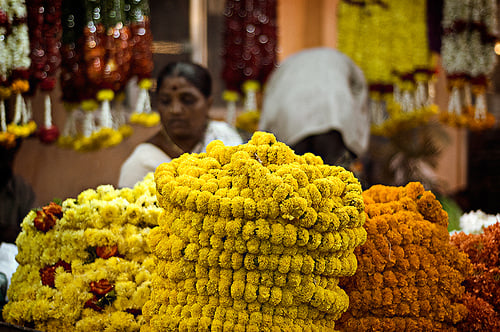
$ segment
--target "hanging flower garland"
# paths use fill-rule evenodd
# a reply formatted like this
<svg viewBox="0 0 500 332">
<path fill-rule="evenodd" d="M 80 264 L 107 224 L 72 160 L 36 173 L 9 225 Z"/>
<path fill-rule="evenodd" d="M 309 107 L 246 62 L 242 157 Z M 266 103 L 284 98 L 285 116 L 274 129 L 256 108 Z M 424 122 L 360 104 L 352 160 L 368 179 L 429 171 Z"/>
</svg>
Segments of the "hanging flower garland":
<svg viewBox="0 0 500 332">
<path fill-rule="evenodd" d="M 469 313 L 466 320 L 460 323 L 459 329 L 463 331 L 496 331 L 500 330 L 500 285 L 498 281 L 498 276 L 500 273 L 500 249 L 499 245 L 500 237 L 500 224 L 497 219 L 496 223 L 484 228 L 482 232 L 478 234 L 467 234 L 463 232 L 456 233 L 451 236 L 451 243 L 469 256 L 473 266 L 473 273 L 467 277 L 464 283 L 466 292 L 463 303 L 467 306 Z"/>
<path fill-rule="evenodd" d="M 417 182 L 412 182 L 403 187 L 394 187 L 379 185 L 373 186 L 362 193 L 364 200 L 367 219 L 364 225 L 368 235 L 366 243 L 356 248 L 355 252 L 358 260 L 358 269 L 353 277 L 340 279 L 340 285 L 349 294 L 350 306 L 336 325 L 342 330 L 357 331 L 379 330 L 388 331 L 454 331 L 456 324 L 466 318 L 467 310 L 461 301 L 464 290 L 462 283 L 470 270 L 470 263 L 466 255 L 450 244 L 447 228 L 447 215 L 434 195 Z"/>
<path fill-rule="evenodd" d="M 130 122 L 149 127 L 157 125 L 160 120 L 158 112 L 152 112 L 149 91 L 152 86 L 152 82 L 151 78 L 153 67 L 153 61 L 151 48 L 153 39 L 150 22 L 149 4 L 147 0 L 141 0 L 139 1 L 130 1 L 128 14 L 130 25 L 131 37 L 130 39 L 132 51 L 131 76 L 136 76 L 138 81 L 139 93 L 135 109 L 130 118 Z"/>
<path fill-rule="evenodd" d="M 131 36 L 129 27 L 125 23 L 125 13 L 123 1 L 115 0 L 102 2 L 104 33 L 102 40 L 105 52 L 104 57 L 104 65 L 101 80 L 96 98 L 100 105 L 100 116 L 98 120 L 98 130 L 94 134 L 94 139 L 98 141 L 99 146 L 105 148 L 119 144 L 123 139 L 121 132 L 115 127 L 111 110 L 111 103 L 115 98 L 119 94 L 123 91 L 130 77 L 130 63 L 132 52 L 129 42 Z"/>
<path fill-rule="evenodd" d="M 0 27 L 2 55 L 2 64 L 0 68 L 0 119 L 1 127 L 0 142 L 7 147 L 11 146 L 16 138 L 24 138 L 32 134 L 36 129 L 36 124 L 32 121 L 30 116 L 27 112 L 22 94 L 29 89 L 28 74 L 28 70 L 30 66 L 29 50 L 29 44 L 26 6 L 24 1 L 10 1 L 0 5 Z M 14 98 L 13 116 L 10 123 L 6 123 L 9 121 L 5 103 L 10 102 L 10 97 Z"/>
<path fill-rule="evenodd" d="M 84 45 L 85 41 L 83 32 L 85 23 L 85 3 L 82 1 L 73 2 L 63 1 L 62 6 L 62 26 L 61 51 L 62 58 L 61 67 L 61 72 L 59 77 L 62 94 L 62 99 L 66 113 L 66 121 L 62 132 L 58 140 L 58 145 L 67 148 L 73 148 L 75 140 L 79 134 L 76 119 L 81 103 L 85 100 L 89 100 L 95 93 L 92 85 L 87 85 L 86 74 L 86 64 L 84 60 Z"/>
<path fill-rule="evenodd" d="M 489 78 L 496 64 L 496 55 L 494 51 L 494 47 L 497 36 L 497 1 L 444 1 L 442 49 L 442 62 L 448 81 L 449 96 L 448 109 L 441 112 L 440 117 L 441 121 L 453 126 L 465 126 L 473 130 L 479 130 L 491 128 L 495 122 L 494 116 L 487 111 L 486 92 L 490 82 Z"/>
<path fill-rule="evenodd" d="M 244 85 L 246 81 L 256 82 L 262 87 L 272 71 L 277 65 L 277 18 L 276 9 L 277 5 L 275 0 L 249 0 L 241 1 L 227 0 L 225 7 L 225 19 L 224 42 L 222 57 L 224 63 L 222 73 L 222 77 L 226 85 L 226 90 L 222 96 L 227 103 L 228 112 L 232 112 L 235 101 L 239 99 L 239 94 L 245 94 L 243 100 L 247 99 L 248 90 L 245 91 Z M 227 118 L 230 122 L 234 120 L 233 114 L 229 114 Z M 259 111 L 256 107 L 252 112 Z"/>
<path fill-rule="evenodd" d="M 183 330 L 204 331 L 225 329 L 238 331 L 303 330 L 334 331 L 334 322 L 347 307 L 349 300 L 338 284 L 339 277 L 352 275 L 357 268 L 353 249 L 365 241 L 366 233 L 363 227 L 365 217 L 360 183 L 350 172 L 338 166 L 323 165 L 321 159 L 311 154 L 299 156 L 269 133 L 255 132 L 247 144 L 231 147 L 226 146 L 220 141 L 214 141 L 207 148 L 207 153 L 185 154 L 156 168 L 155 178 L 159 204 L 166 212 L 159 218 L 159 227 L 152 230 L 148 239 L 157 263 L 153 280 L 152 297 L 144 304 L 143 313 L 147 323 L 143 329 L 150 331 Z"/>
<path fill-rule="evenodd" d="M 133 188 L 116 189 L 109 185 L 104 185 L 81 192 L 76 199 L 67 199 L 60 204 L 52 203 L 28 214 L 22 224 L 22 230 L 17 240 L 19 251 L 17 257 L 19 264 L 8 290 L 9 303 L 3 308 L 3 318 L 9 323 L 24 326 L 29 326 L 41 331 L 138 331 L 144 323 L 142 308 L 151 293 L 151 274 L 154 269 L 154 260 L 145 238 L 151 229 L 157 225 L 161 210 L 157 204 L 153 174 L 151 173 Z"/>
<path fill-rule="evenodd" d="M 260 91 L 261 87 L 259 82 L 255 80 L 248 80 L 243 83 L 242 88 L 245 97 L 244 99 L 243 112 L 242 112 L 236 116 L 235 127 L 246 132 L 251 134 L 255 132 L 257 129 L 260 117 L 260 112 L 258 104 L 258 94 Z"/>
<path fill-rule="evenodd" d="M 61 21 L 61 8 L 62 0 L 27 0 L 28 14 L 28 21 L 30 37 L 31 57 L 30 78 L 32 85 L 29 91 L 25 90 L 27 98 L 34 95 L 39 87 L 44 99 L 44 119 L 43 123 L 38 130 L 37 135 L 42 142 L 47 143 L 51 143 L 57 140 L 59 133 L 59 129 L 52 123 L 52 103 L 50 97 L 50 93 L 54 90 L 57 80 L 57 73 L 61 65 L 60 42 L 62 30 Z"/>
<path fill-rule="evenodd" d="M 435 65 L 432 61 L 428 46 L 426 24 L 426 0 L 409 2 L 390 0 L 386 1 L 342 1 L 339 6 L 338 15 L 338 49 L 353 59 L 363 70 L 370 87 L 370 106 L 372 117 L 372 134 L 390 136 L 396 131 L 414 127 L 429 120 L 438 111 L 431 94 L 433 88 Z"/>
<path fill-rule="evenodd" d="M 115 116 L 113 115 L 112 104 L 118 105 L 121 101 L 124 88 L 130 77 L 131 48 L 129 43 L 130 39 L 130 31 L 125 19 L 125 7 L 123 2 L 114 0 L 108 1 L 100 1 L 86 0 L 83 6 L 85 10 L 85 19 L 83 27 L 83 58 L 86 75 L 85 85 L 93 87 L 80 103 L 80 108 L 84 114 L 81 132 L 76 136 L 71 144 L 73 149 L 80 151 L 89 151 L 114 146 L 120 143 L 123 139 L 131 134 L 131 127 L 120 121 L 120 126 L 114 117 L 122 117 L 115 109 Z M 69 104 L 70 109 L 76 109 L 74 105 Z M 74 127 L 71 123 L 67 124 L 70 129 Z M 68 139 L 61 143 L 72 141 Z"/>
</svg>

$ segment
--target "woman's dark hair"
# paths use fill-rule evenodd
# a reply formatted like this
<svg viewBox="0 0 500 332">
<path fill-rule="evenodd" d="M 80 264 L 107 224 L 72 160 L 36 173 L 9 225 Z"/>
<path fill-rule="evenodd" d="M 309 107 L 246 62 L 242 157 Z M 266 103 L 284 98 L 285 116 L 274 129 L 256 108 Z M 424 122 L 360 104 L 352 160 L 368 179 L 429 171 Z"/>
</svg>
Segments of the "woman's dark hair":
<svg viewBox="0 0 500 332">
<path fill-rule="evenodd" d="M 184 62 L 181 61 L 177 62 L 172 62 L 167 64 L 160 72 L 157 79 L 157 92 L 162 84 L 165 78 L 174 77 L 183 77 L 190 83 L 194 86 L 207 98 L 211 96 L 212 92 L 212 80 L 211 75 L 207 69 L 197 64 L 190 62 Z"/>
</svg>

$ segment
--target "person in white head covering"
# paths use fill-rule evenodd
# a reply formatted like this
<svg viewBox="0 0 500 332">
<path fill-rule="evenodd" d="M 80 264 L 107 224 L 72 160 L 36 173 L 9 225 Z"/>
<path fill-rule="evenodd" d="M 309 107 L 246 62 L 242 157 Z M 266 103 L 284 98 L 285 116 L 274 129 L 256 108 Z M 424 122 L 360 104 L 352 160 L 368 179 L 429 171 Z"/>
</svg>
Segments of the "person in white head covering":
<svg viewBox="0 0 500 332">
<path fill-rule="evenodd" d="M 346 55 L 334 49 L 322 47 L 300 51 L 285 59 L 271 75 L 265 87 L 261 114 L 258 130 L 274 133 L 278 141 L 288 144 L 298 155 L 310 152 L 321 157 L 326 164 L 343 166 L 355 157 L 361 157 L 368 148 L 370 129 L 368 86 L 362 70 Z"/>
</svg>

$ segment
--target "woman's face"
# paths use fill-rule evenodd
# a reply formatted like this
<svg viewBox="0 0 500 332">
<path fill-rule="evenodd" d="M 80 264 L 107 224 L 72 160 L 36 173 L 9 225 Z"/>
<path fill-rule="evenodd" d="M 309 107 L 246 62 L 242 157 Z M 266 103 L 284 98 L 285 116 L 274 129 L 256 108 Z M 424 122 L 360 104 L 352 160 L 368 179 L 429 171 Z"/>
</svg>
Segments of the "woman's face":
<svg viewBox="0 0 500 332">
<path fill-rule="evenodd" d="M 193 85 L 183 77 L 168 77 L 163 80 L 158 92 L 158 110 L 160 114 L 163 126 L 170 137 L 179 140 L 186 140 L 196 139 L 198 142 L 203 136 L 208 119 L 208 112 L 212 103 L 212 98 L 207 98 Z"/>
</svg>

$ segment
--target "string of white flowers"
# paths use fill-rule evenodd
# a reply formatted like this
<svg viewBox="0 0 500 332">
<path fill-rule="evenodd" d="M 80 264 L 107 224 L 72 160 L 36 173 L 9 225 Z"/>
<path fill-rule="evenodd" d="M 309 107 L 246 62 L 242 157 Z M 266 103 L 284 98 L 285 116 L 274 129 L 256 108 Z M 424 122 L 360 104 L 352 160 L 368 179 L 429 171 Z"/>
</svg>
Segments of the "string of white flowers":
<svg viewBox="0 0 500 332">
<path fill-rule="evenodd" d="M 84 114 L 83 126 L 82 131 L 84 137 L 90 137 L 95 130 L 94 116 L 93 112 L 85 111 Z"/>
<path fill-rule="evenodd" d="M 22 101 L 22 96 L 19 92 L 17 95 L 16 93 L 15 106 L 14 117 L 11 123 L 18 124 L 21 122 L 22 114 L 21 114 L 23 99 Z"/>
<path fill-rule="evenodd" d="M 101 108 L 101 112 L 100 123 L 101 127 L 106 128 L 113 128 L 113 120 L 111 112 L 110 101 L 105 99 L 102 103 Z"/>
<path fill-rule="evenodd" d="M 75 109 L 69 109 L 67 112 L 67 116 L 65 122 L 65 123 L 62 134 L 63 137 L 75 137 L 77 134 L 76 119 L 76 115 L 77 113 Z"/>
<path fill-rule="evenodd" d="M 11 1 L 7 1 L 9 8 L 8 10 L 11 18 L 26 18 L 27 16 L 27 12 L 26 5 L 24 0 L 9 0 Z"/>
<path fill-rule="evenodd" d="M 31 101 L 27 100 L 24 98 L 22 98 L 21 118 L 21 123 L 23 124 L 27 124 L 31 118 L 32 116 L 32 114 Z"/>
<path fill-rule="evenodd" d="M 2 132 L 6 132 L 7 130 L 6 118 L 5 105 L 3 100 L 0 100 L 0 128 Z"/>
<path fill-rule="evenodd" d="M 137 113 L 150 113 L 151 111 L 151 105 L 149 93 L 147 89 L 142 89 L 142 87 L 139 91 L 136 104 L 136 108 L 135 108 Z"/>
<path fill-rule="evenodd" d="M 4 27 L 0 27 L 0 58 L 2 59 L 0 62 L 0 78 L 6 80 L 9 75 L 11 68 L 11 54 L 8 48 L 7 47 L 7 29 Z"/>
<path fill-rule="evenodd" d="M 30 46 L 29 41 L 28 28 L 26 24 L 20 24 L 22 25 L 12 26 L 12 33 L 7 40 L 8 46 L 11 52 L 12 56 L 12 65 L 18 68 L 30 68 L 31 60 L 29 56 L 30 52 Z"/>
<path fill-rule="evenodd" d="M 52 127 L 52 122 L 51 109 L 52 109 L 50 96 L 47 92 L 44 97 L 44 125 L 47 129 L 48 128 Z"/>
</svg>

